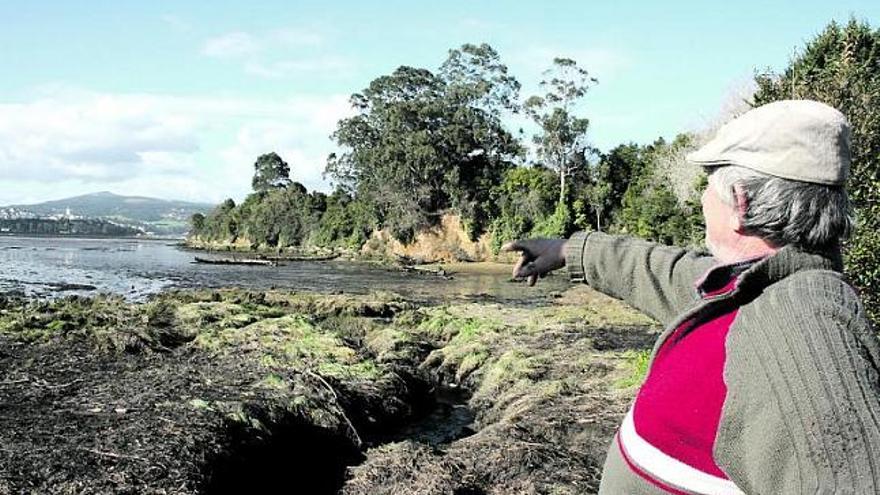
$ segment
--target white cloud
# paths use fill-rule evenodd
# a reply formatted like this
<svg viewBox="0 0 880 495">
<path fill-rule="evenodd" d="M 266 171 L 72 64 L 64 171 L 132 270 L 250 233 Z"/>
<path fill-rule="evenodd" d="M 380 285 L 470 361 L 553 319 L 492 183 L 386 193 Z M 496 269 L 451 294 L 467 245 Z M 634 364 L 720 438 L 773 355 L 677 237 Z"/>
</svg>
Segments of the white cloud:
<svg viewBox="0 0 880 495">
<path fill-rule="evenodd" d="M 253 164 L 259 155 L 274 151 L 290 164 L 292 179 L 302 183 L 309 189 L 327 189 L 328 184 L 322 178 L 327 155 L 334 149 L 329 140 L 329 136 L 333 131 L 339 119 L 352 114 L 347 98 L 341 95 L 322 100 L 298 98 L 283 103 L 283 110 L 289 118 L 284 118 L 280 115 L 272 115 L 265 118 L 250 120 L 238 129 L 234 141 L 218 152 L 226 166 L 224 173 L 238 177 L 246 177 L 248 187 L 253 170 Z"/>
<path fill-rule="evenodd" d="M 202 53 L 210 57 L 221 58 L 235 58 L 284 49 L 307 47 L 316 47 L 324 44 L 325 36 L 318 31 L 308 28 L 282 28 L 263 34 L 255 34 L 239 31 L 231 32 L 207 39 L 204 43 Z"/>
<path fill-rule="evenodd" d="M 179 114 L 156 112 L 153 108 L 155 98 L 142 96 L 124 97 L 109 95 L 95 95 L 87 99 L 75 102 L 50 98 L 40 99 L 27 103 L 0 104 L 0 173 L 4 178 L 22 180 L 32 179 L 51 180 L 60 177 L 73 177 L 86 181 L 107 181 L 120 180 L 128 175 L 149 172 L 151 163 L 139 153 L 161 152 L 166 153 L 192 153 L 198 150 L 192 119 Z"/>
<path fill-rule="evenodd" d="M 483 34 L 489 31 L 496 30 L 499 26 L 497 23 L 476 18 L 468 17 L 459 21 L 459 27 L 460 27 L 475 34 Z"/>
<path fill-rule="evenodd" d="M 259 154 L 277 150 L 291 165 L 293 178 L 311 189 L 328 187 L 321 178 L 326 155 L 335 148 L 328 137 L 339 119 L 352 113 L 345 96 L 296 96 L 283 101 L 252 98 L 90 93 L 82 91 L 55 90 L 23 103 L 0 103 L 0 177 L 4 186 L 0 191 L 0 204 L 16 203 L 40 195 L 41 199 L 102 190 L 112 190 L 118 193 L 215 201 L 228 196 L 240 198 L 248 192 L 253 162 Z"/>
<path fill-rule="evenodd" d="M 348 74 L 354 69 L 355 65 L 350 59 L 324 52 L 327 36 L 322 30 L 306 27 L 276 29 L 263 33 L 231 32 L 206 40 L 202 48 L 202 54 L 217 59 L 233 60 L 241 64 L 242 70 L 247 74 L 263 78 L 274 79 L 290 77 L 304 73 L 331 73 L 335 75 Z"/>
</svg>

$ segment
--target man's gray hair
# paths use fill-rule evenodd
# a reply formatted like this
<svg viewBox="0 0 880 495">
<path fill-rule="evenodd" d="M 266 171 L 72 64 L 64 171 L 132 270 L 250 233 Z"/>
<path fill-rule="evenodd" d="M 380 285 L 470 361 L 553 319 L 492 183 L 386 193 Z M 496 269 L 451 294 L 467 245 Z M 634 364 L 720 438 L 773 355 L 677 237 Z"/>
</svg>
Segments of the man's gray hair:
<svg viewBox="0 0 880 495">
<path fill-rule="evenodd" d="M 736 207 L 735 185 L 739 185 L 745 196 L 747 205 L 742 226 L 748 231 L 777 246 L 793 245 L 811 252 L 825 253 L 838 248 L 840 241 L 849 237 L 853 223 L 849 201 L 844 187 L 827 185 L 790 180 L 768 175 L 742 167 L 730 165 L 711 169 L 709 182 L 726 204 Z"/>
</svg>

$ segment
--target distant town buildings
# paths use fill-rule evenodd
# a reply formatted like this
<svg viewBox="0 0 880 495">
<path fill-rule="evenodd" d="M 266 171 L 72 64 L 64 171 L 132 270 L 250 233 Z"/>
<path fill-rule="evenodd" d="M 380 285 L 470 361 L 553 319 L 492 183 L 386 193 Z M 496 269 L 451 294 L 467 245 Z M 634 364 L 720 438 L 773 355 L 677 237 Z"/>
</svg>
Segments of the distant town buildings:
<svg viewBox="0 0 880 495">
<path fill-rule="evenodd" d="M 0 208 L 0 219 L 9 220 L 21 219 L 30 218 L 35 218 L 39 217 L 35 214 L 26 210 L 11 207 L 5 208 Z"/>
<path fill-rule="evenodd" d="M 64 213 L 57 213 L 45 215 L 38 214 L 28 210 L 14 207 L 2 207 L 0 210 L 0 220 L 38 219 L 61 220 L 73 220 L 86 219 L 87 217 L 80 215 L 73 214 L 69 208 L 66 208 Z"/>
</svg>

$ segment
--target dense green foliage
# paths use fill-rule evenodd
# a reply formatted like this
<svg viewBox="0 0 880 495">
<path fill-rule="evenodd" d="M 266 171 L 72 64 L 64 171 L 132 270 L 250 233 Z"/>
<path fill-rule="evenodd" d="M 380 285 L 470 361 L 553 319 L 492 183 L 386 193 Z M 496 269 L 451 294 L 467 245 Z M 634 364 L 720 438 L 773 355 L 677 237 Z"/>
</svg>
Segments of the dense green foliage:
<svg viewBox="0 0 880 495">
<path fill-rule="evenodd" d="M 312 225 L 316 224 L 323 210 L 324 197 L 322 193 L 309 194 L 301 184 L 293 183 L 288 187 L 258 192 L 251 195 L 240 205 L 239 212 L 243 221 L 240 233 L 254 244 L 264 246 L 282 246 L 299 245 L 303 243 Z"/>
<path fill-rule="evenodd" d="M 833 22 L 794 58 L 782 74 L 760 74 L 756 78 L 759 87 L 754 99 L 755 105 L 783 99 L 798 98 L 810 98 L 830 104 L 845 114 L 852 125 L 852 142 L 853 162 L 848 186 L 857 220 L 855 234 L 845 246 L 846 271 L 860 289 L 869 312 L 875 321 L 880 321 L 880 223 L 880 30 L 873 30 L 865 23 L 851 19 L 845 26 Z"/>
<path fill-rule="evenodd" d="M 347 193 L 339 189 L 326 198 L 326 207 L 318 223 L 312 231 L 310 238 L 313 245 L 327 247 L 359 248 L 367 241 L 369 234 L 376 225 L 376 220 L 372 210 L 369 205 L 362 201 L 354 199 Z"/>
<path fill-rule="evenodd" d="M 452 207 L 463 216 L 475 235 L 483 230 L 493 212 L 489 200 L 490 191 L 520 152 L 520 145 L 501 123 L 501 112 L 515 102 L 519 84 L 510 76 L 494 50 L 487 45 L 465 45 L 459 50 L 452 50 L 437 74 L 425 69 L 402 66 L 389 75 L 377 78 L 363 91 L 352 96 L 351 101 L 358 114 L 340 121 L 332 137 L 344 150 L 328 159 L 327 174 L 373 208 L 379 225 L 390 228 L 395 237 L 409 241 L 419 229 L 435 225 L 439 219 L 438 213 Z"/>
<path fill-rule="evenodd" d="M 589 121 L 580 110 L 582 100 L 595 80 L 572 59 L 555 58 L 541 85 L 543 93 L 519 102 L 520 84 L 511 76 L 495 50 L 488 45 L 467 44 L 450 52 L 437 71 L 404 66 L 372 81 L 367 88 L 350 98 L 356 114 L 340 121 L 332 137 L 340 146 L 341 152 L 329 156 L 325 173 L 338 184 L 331 195 L 308 191 L 290 178 L 290 166 L 274 152 L 260 156 L 254 165 L 253 192 L 238 206 L 230 198 L 206 216 L 195 214 L 191 219 L 193 237 L 203 241 L 241 244 L 254 248 L 325 247 L 359 248 L 375 228 L 387 228 L 398 239 L 408 243 L 418 231 L 436 225 L 444 212 L 459 214 L 472 239 L 488 231 L 497 250 L 504 241 L 516 238 L 569 236 L 576 229 L 608 229 L 635 234 L 663 242 L 695 243 L 692 228 L 699 211 L 677 200 L 664 185 L 665 179 L 654 165 L 654 149 L 667 146 L 661 140 L 648 147 L 625 144 L 601 155 L 588 144 Z M 504 114 L 523 111 L 536 125 L 537 134 L 532 137 L 537 163 L 527 163 L 521 141 L 502 124 Z"/>
<path fill-rule="evenodd" d="M 545 222 L 554 212 L 557 195 L 557 175 L 544 167 L 516 167 L 506 173 L 503 182 L 493 189 L 493 202 L 499 207 L 499 215 L 495 218 L 492 226 L 494 248 L 498 248 L 507 240 L 536 236 L 541 231 L 546 230 Z"/>
<path fill-rule="evenodd" d="M 619 186 L 609 197 L 620 204 L 611 203 L 612 210 L 616 213 L 612 230 L 668 244 L 696 247 L 702 245 L 704 228 L 702 213 L 698 198 L 695 194 L 682 202 L 673 192 L 669 184 L 669 178 L 664 176 L 658 166 L 658 159 L 665 154 L 674 153 L 679 149 L 686 149 L 691 145 L 689 136 L 681 135 L 673 142 L 668 144 L 661 138 L 651 145 L 639 148 L 628 145 L 617 148 L 607 155 L 617 169 L 617 180 L 626 182 L 627 186 L 623 194 L 619 196 Z M 696 192 L 702 189 L 706 177 L 701 176 L 691 189 Z"/>
<path fill-rule="evenodd" d="M 238 224 L 237 219 L 239 216 L 236 211 L 236 204 L 232 199 L 228 199 L 216 207 L 206 216 L 201 218 L 197 215 L 193 215 L 193 227 L 191 234 L 195 236 L 210 240 L 219 241 L 234 241 L 238 235 Z"/>
</svg>

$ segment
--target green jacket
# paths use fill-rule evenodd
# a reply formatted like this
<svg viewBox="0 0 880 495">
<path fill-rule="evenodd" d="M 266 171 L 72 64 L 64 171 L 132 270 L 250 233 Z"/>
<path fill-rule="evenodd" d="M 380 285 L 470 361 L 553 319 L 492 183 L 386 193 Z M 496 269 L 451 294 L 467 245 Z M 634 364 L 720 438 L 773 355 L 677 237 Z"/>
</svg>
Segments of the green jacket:
<svg viewBox="0 0 880 495">
<path fill-rule="evenodd" d="M 840 273 L 840 261 L 785 247 L 740 274 L 735 290 L 716 297 L 702 298 L 693 287 L 701 276 L 713 277 L 721 268 L 713 257 L 700 253 L 602 233 L 578 233 L 567 244 L 566 263 L 573 280 L 582 281 L 600 291 L 623 300 L 661 322 L 666 328 L 654 348 L 654 354 L 681 323 L 732 307 L 738 310 L 725 341 L 726 357 L 722 379 L 728 388 L 713 450 L 715 461 L 738 490 L 719 493 L 781 494 L 798 493 L 880 494 L 880 345 L 856 293 Z M 667 492 L 633 473 L 613 445 L 606 461 L 600 493 L 654 494 Z"/>
</svg>

